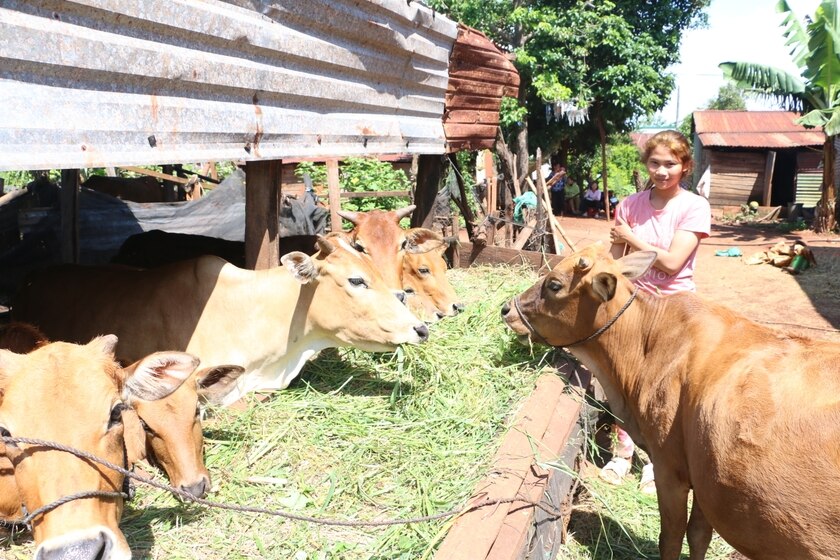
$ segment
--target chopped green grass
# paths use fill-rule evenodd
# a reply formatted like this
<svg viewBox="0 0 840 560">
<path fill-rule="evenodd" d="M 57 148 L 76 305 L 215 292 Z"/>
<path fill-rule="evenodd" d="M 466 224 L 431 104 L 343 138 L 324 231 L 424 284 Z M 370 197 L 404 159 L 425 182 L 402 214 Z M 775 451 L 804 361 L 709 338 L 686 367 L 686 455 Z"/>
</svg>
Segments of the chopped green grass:
<svg viewBox="0 0 840 560">
<path fill-rule="evenodd" d="M 518 344 L 500 319 L 501 304 L 533 283 L 537 276 L 525 267 L 477 267 L 450 271 L 452 281 L 467 310 L 431 326 L 428 343 L 404 348 L 394 353 L 373 354 L 352 350 L 327 350 L 309 363 L 291 386 L 260 403 L 252 397 L 248 410 L 211 409 L 204 424 L 206 461 L 213 478 L 213 501 L 283 510 L 302 515 L 353 521 L 411 518 L 460 508 L 488 469 L 506 427 L 534 386 L 535 379 L 550 367 L 538 348 L 534 352 Z M 288 520 L 267 515 L 233 512 L 180 503 L 167 493 L 141 486 L 134 501 L 127 506 L 121 526 L 137 559 L 213 559 L 288 558 L 297 560 L 324 559 L 416 559 L 433 552 L 449 519 L 388 527 L 343 527 Z M 31 542 L 0 549 L 0 554 L 32 554 Z"/>
</svg>

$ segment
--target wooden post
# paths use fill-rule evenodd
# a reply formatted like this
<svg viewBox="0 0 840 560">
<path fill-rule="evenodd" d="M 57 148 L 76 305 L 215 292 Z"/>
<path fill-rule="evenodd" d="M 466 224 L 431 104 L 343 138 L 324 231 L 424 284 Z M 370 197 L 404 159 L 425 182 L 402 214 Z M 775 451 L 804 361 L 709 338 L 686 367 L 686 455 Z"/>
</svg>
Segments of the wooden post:
<svg viewBox="0 0 840 560">
<path fill-rule="evenodd" d="M 767 152 L 765 167 L 763 191 L 763 197 L 762 206 L 770 206 L 772 197 L 772 182 L 776 157 L 776 152 L 771 150 Z"/>
<path fill-rule="evenodd" d="M 245 240 L 245 257 L 246 267 L 252 269 L 265 269 L 279 266 L 279 212 L 281 189 L 281 176 L 282 160 L 277 160 L 246 161 L 246 207 Z"/>
<path fill-rule="evenodd" d="M 327 176 L 328 197 L 330 213 L 330 232 L 338 232 L 342 231 L 342 219 L 338 214 L 340 207 L 340 195 L 339 168 L 338 159 L 330 159 L 326 160 Z"/>
<path fill-rule="evenodd" d="M 467 202 L 466 188 L 464 181 L 457 163 L 457 159 L 454 153 L 449 153 L 448 157 L 455 174 L 456 181 L 458 185 L 460 197 L 456 200 L 456 204 L 459 208 L 464 218 L 468 237 L 471 241 L 474 239 L 473 227 L 475 218 Z"/>
<path fill-rule="evenodd" d="M 78 169 L 66 169 L 61 171 L 61 189 L 60 193 L 61 211 L 61 257 L 63 263 L 79 263 L 79 211 L 80 173 Z"/>
<path fill-rule="evenodd" d="M 430 228 L 434 219 L 434 203 L 439 190 L 440 182 L 444 167 L 444 158 L 439 155 L 422 155 L 418 156 L 416 183 L 413 202 L 417 208 L 411 213 L 410 226 Z"/>
<path fill-rule="evenodd" d="M 484 153 L 485 173 L 487 181 L 487 246 L 494 246 L 495 242 L 495 236 L 496 224 L 495 222 L 497 205 L 496 202 L 497 194 L 496 190 L 497 180 L 492 152 L 486 149 Z"/>
</svg>

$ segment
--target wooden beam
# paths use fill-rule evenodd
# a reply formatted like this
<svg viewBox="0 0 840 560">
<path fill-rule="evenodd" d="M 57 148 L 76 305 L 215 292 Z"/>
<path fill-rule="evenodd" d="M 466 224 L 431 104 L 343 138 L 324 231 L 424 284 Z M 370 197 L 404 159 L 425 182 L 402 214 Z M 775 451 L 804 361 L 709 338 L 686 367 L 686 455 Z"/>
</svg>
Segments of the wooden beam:
<svg viewBox="0 0 840 560">
<path fill-rule="evenodd" d="M 536 225 L 536 219 L 531 219 L 520 231 L 517 238 L 516 242 L 512 245 L 512 249 L 517 250 L 522 250 L 529 239 Z"/>
<path fill-rule="evenodd" d="M 246 161 L 245 258 L 246 267 L 252 269 L 265 269 L 279 266 L 279 219 L 282 160 Z"/>
<path fill-rule="evenodd" d="M 486 199 L 487 217 L 486 224 L 487 222 L 486 234 L 487 244 L 491 246 L 495 245 L 495 235 L 496 225 L 495 221 L 497 204 L 496 203 L 497 193 L 496 189 L 497 181 L 492 151 L 488 150 L 484 150 L 484 157 L 485 175 L 487 182 Z"/>
<path fill-rule="evenodd" d="M 439 189 L 444 167 L 444 155 L 419 155 L 417 169 L 416 185 L 414 193 L 414 203 L 416 207 L 411 216 L 410 221 L 410 227 L 431 227 L 434 217 L 434 205 Z"/>
<path fill-rule="evenodd" d="M 185 184 L 189 182 L 189 179 L 179 177 L 173 174 L 169 174 L 155 171 L 133 166 L 121 166 L 118 168 L 128 171 L 157 178 L 162 180 L 176 183 Z"/>
<path fill-rule="evenodd" d="M 369 197 L 373 198 L 390 197 L 410 197 L 410 191 L 404 190 L 398 191 L 366 191 L 350 192 L 344 191 L 339 193 L 341 198 L 362 198 Z"/>
<path fill-rule="evenodd" d="M 61 214 L 61 257 L 63 263 L 79 263 L 79 209 L 80 173 L 78 169 L 66 169 L 61 171 L 61 188 L 60 192 Z"/>
<path fill-rule="evenodd" d="M 549 191 L 541 171 L 542 162 L 541 151 L 538 147 L 536 154 L 536 162 L 537 192 L 538 198 L 540 198 L 545 206 L 547 214 L 547 222 L 551 231 L 552 238 L 555 254 L 561 254 L 562 250 L 561 247 L 562 245 L 556 224 L 551 203 Z"/>
<path fill-rule="evenodd" d="M 762 206 L 771 206 L 772 190 L 772 182 L 776 158 L 776 151 L 771 150 L 767 152 L 765 166 L 763 192 L 763 197 Z"/>
<path fill-rule="evenodd" d="M 340 202 L 341 195 L 340 188 L 338 159 L 326 159 L 328 195 L 330 214 L 331 232 L 338 232 L 342 231 L 342 220 L 338 213 L 341 207 Z"/>
</svg>

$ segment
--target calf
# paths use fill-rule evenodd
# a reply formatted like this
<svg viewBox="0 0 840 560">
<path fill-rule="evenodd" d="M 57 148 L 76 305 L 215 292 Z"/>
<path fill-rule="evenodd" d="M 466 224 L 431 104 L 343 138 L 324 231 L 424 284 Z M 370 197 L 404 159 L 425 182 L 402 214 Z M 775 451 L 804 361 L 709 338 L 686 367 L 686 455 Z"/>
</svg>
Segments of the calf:
<svg viewBox="0 0 840 560">
<path fill-rule="evenodd" d="M 150 401 L 139 398 L 132 400 L 145 436 L 145 458 L 152 464 L 164 471 L 172 485 L 198 498 L 205 497 L 212 483 L 204 462 L 203 449 L 203 436 L 199 412 L 199 402 L 218 404 L 232 387 L 235 380 L 245 369 L 239 366 L 218 366 L 195 371 L 186 382 L 171 394 L 161 399 Z M 34 326 L 26 323 L 13 322 L 0 327 L 0 349 L 4 348 L 17 353 L 27 353 L 50 342 L 45 335 Z M 13 488 L 14 481 L 11 477 L 11 467 L 0 458 L 0 515 L 6 518 L 19 517 L 20 501 L 15 490 L 2 491 L 3 488 Z"/>
<path fill-rule="evenodd" d="M 402 229 L 399 225 L 400 220 L 408 215 L 416 208 L 412 205 L 395 211 L 372 210 L 367 212 L 339 211 L 339 215 L 355 225 L 349 233 L 355 248 L 359 251 L 370 255 L 377 267 L 382 273 L 386 284 L 394 289 L 407 289 L 412 296 L 408 300 L 411 307 L 420 317 L 428 321 L 434 321 L 443 317 L 455 315 L 463 309 L 463 304 L 459 303 L 445 273 L 447 268 L 442 255 L 445 249 L 443 238 L 434 232 L 424 228 Z"/>
<path fill-rule="evenodd" d="M 835 498 L 840 492 L 840 398 L 840 351 L 835 344 L 784 335 L 754 323 L 727 308 L 686 292 L 663 297 L 636 292 L 631 281 L 645 273 L 657 256 L 652 252 L 636 252 L 616 261 L 597 247 L 591 246 L 561 261 L 552 271 L 501 309 L 505 322 L 520 338 L 567 348 L 601 381 L 613 410 L 631 436 L 647 450 L 654 465 L 661 526 L 659 547 L 662 560 L 678 560 L 687 528 L 691 560 L 704 558 L 714 529 L 737 550 L 748 557 L 765 560 L 824 560 L 840 558 L 840 506 Z M 690 516 L 686 515 L 689 489 L 695 492 Z"/>
<path fill-rule="evenodd" d="M 134 399 L 156 400 L 170 394 L 193 372 L 198 363 L 197 357 L 179 352 L 155 353 L 123 369 L 114 360 L 115 337 L 109 334 L 82 345 L 59 342 L 45 345 L 26 355 L 0 349 L 0 433 L 4 437 L 32 438 L 56 442 L 87 452 L 112 463 L 128 467 L 139 455 L 142 445 L 142 432 L 135 414 L 129 407 Z M 89 497 L 62 504 L 35 517 L 32 521 L 33 536 L 37 545 L 35 559 L 64 558 L 129 560 L 131 552 L 118 526 L 123 507 L 123 475 L 72 454 L 36 445 L 9 442 L 0 444 L 0 451 L 13 465 L 16 488 L 24 505 L 31 512 L 71 494 L 90 491 L 107 492 L 111 495 Z"/>
<path fill-rule="evenodd" d="M 168 348 L 187 351 L 198 356 L 206 364 L 234 364 L 246 369 L 222 404 L 231 404 L 250 391 L 286 388 L 310 356 L 327 347 L 351 346 L 370 351 L 391 351 L 403 343 L 416 344 L 428 339 L 428 330 L 385 285 L 369 257 L 354 250 L 340 233 L 318 238 L 319 252 L 313 257 L 297 251 L 282 256 L 283 267 L 257 271 L 241 269 L 216 257 L 207 256 L 149 270 L 123 268 L 66 266 L 46 269 L 32 277 L 13 301 L 13 318 L 37 324 L 52 340 L 79 341 L 101 332 L 113 332 L 120 336 L 119 356 L 132 361 L 155 350 Z"/>
</svg>

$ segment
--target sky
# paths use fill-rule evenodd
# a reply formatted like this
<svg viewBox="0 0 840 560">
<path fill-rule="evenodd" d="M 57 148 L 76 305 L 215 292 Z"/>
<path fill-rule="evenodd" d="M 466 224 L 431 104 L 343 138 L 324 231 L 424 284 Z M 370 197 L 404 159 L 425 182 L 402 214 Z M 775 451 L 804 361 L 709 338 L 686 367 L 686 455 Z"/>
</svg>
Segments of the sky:
<svg viewBox="0 0 840 560">
<path fill-rule="evenodd" d="M 719 89 L 725 82 L 718 64 L 722 62 L 750 62 L 772 65 L 793 73 L 799 74 L 790 59 L 789 48 L 785 46 L 784 29 L 781 25 L 785 15 L 775 11 L 777 0 L 713 0 L 707 10 L 709 27 L 705 29 L 691 30 L 684 33 L 680 51 L 680 62 L 669 69 L 676 75 L 676 88 L 665 108 L 658 114 L 666 123 L 679 122 L 692 111 L 703 108 L 716 97 Z M 801 22 L 806 14 L 812 17 L 819 4 L 819 0 L 788 0 L 789 5 Z M 773 105 L 748 98 L 747 108 L 751 110 L 776 109 Z"/>
</svg>

